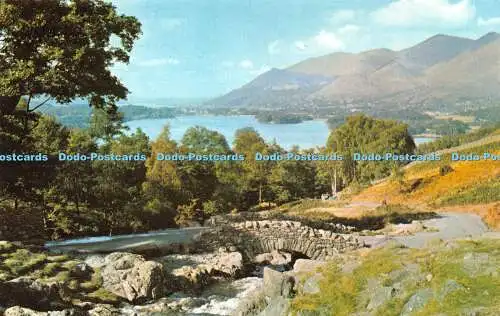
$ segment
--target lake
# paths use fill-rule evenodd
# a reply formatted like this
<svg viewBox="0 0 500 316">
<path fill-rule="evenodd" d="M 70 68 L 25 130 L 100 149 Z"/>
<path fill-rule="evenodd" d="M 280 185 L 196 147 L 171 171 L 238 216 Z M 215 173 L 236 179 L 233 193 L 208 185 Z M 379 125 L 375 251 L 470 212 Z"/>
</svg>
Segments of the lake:
<svg viewBox="0 0 500 316">
<path fill-rule="evenodd" d="M 301 148 L 312 148 L 318 146 L 325 146 L 329 132 L 326 121 L 318 120 L 307 121 L 297 124 L 277 124 L 261 123 L 256 120 L 254 116 L 249 115 L 229 116 L 210 116 L 194 115 L 192 116 L 179 116 L 174 118 L 164 119 L 151 119 L 137 120 L 126 122 L 126 125 L 130 127 L 131 131 L 141 128 L 151 139 L 155 139 L 160 133 L 163 127 L 168 123 L 170 127 L 171 136 L 175 141 L 180 141 L 183 135 L 188 128 L 195 126 L 202 126 L 219 132 L 225 136 L 230 146 L 234 139 L 235 130 L 246 127 L 253 127 L 266 141 L 271 142 L 275 139 L 278 144 L 286 149 L 291 149 L 293 145 L 297 145 Z M 425 138 L 415 138 L 416 144 L 432 141 L 432 138 Z"/>
</svg>

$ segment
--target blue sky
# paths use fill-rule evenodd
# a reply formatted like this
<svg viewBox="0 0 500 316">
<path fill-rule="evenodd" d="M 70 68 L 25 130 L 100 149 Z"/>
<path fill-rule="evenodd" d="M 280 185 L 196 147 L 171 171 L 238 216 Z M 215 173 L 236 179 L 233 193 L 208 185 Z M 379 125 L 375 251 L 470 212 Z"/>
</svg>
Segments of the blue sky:
<svg viewBox="0 0 500 316">
<path fill-rule="evenodd" d="M 410 46 L 438 33 L 476 38 L 490 31 L 500 32 L 500 0 L 276 0 L 112 0 L 120 12 L 138 17 L 143 25 L 143 35 L 134 48 L 130 65 L 116 65 L 113 70 L 131 91 L 130 100 L 165 98 L 193 98 L 217 96 L 238 87 L 271 68 L 283 68 L 310 57 L 318 56 L 338 51 L 357 52 L 369 49 L 383 47 L 397 50 Z"/>
</svg>

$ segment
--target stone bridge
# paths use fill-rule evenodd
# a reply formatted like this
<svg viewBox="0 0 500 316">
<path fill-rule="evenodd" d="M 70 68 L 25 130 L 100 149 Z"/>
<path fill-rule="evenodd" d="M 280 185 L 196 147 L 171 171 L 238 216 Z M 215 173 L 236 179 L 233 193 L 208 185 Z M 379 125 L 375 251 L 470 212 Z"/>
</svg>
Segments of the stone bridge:
<svg viewBox="0 0 500 316">
<path fill-rule="evenodd" d="M 225 247 L 232 251 L 240 251 L 246 259 L 252 259 L 258 254 L 271 252 L 277 250 L 294 253 L 298 253 L 311 259 L 320 260 L 326 260 L 332 257 L 337 253 L 364 247 L 364 243 L 359 240 L 349 232 L 348 227 L 338 224 L 335 230 L 331 230 L 315 229 L 296 221 L 280 221 L 263 220 L 259 221 L 248 221 L 237 223 L 231 223 L 213 228 L 199 234 L 196 239 L 197 248 L 206 250 L 209 249 L 215 250 L 221 247 Z"/>
</svg>

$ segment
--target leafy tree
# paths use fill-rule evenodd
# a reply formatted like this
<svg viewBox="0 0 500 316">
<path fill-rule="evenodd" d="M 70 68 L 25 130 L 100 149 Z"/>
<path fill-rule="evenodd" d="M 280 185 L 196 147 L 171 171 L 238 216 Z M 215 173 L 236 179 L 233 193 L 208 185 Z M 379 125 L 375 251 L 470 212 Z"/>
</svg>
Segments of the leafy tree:
<svg viewBox="0 0 500 316">
<path fill-rule="evenodd" d="M 202 204 L 209 200 L 222 198 L 220 196 L 216 196 L 221 184 L 217 176 L 217 169 L 224 168 L 225 161 L 198 161 L 183 161 L 179 162 L 179 171 L 181 178 L 183 189 L 190 193 L 190 199 L 197 198 Z M 224 136 L 216 131 L 212 131 L 204 127 L 196 126 L 187 130 L 181 141 L 180 152 L 185 154 L 206 155 L 214 154 L 225 155 L 230 154 L 231 151 Z M 206 209 L 212 208 L 209 212 L 213 212 L 214 203 Z M 219 200 L 218 206 L 222 206 L 224 202 Z"/>
<path fill-rule="evenodd" d="M 411 154 L 415 152 L 415 145 L 413 139 L 409 133 L 407 125 L 396 121 L 375 119 L 362 114 L 352 116 L 347 118 L 345 123 L 338 128 L 332 131 L 327 142 L 327 148 L 332 149 L 334 152 L 341 153 L 344 159 L 341 165 L 342 172 L 348 184 L 354 180 L 361 182 L 367 182 L 389 174 L 393 166 L 391 162 L 377 161 L 353 161 L 353 153 L 366 154 L 379 154 L 384 155 L 385 153 L 402 154 Z"/>
<path fill-rule="evenodd" d="M 146 214 L 149 214 L 149 223 L 150 227 L 157 228 L 175 225 L 174 218 L 177 212 L 177 206 L 184 203 L 188 200 L 185 193 L 181 190 L 181 180 L 178 169 L 178 166 L 175 161 L 162 161 L 157 159 L 159 154 L 172 154 L 178 151 L 176 142 L 171 139 L 169 127 L 167 124 L 155 141 L 151 142 L 151 155 L 147 159 L 145 164 L 146 168 L 146 180 L 143 184 L 143 190 L 145 195 L 146 203 L 144 209 Z"/>
<path fill-rule="evenodd" d="M 242 163 L 242 176 L 239 182 L 242 189 L 250 202 L 255 202 L 262 203 L 263 199 L 263 194 L 267 184 L 267 179 L 273 164 L 269 161 L 260 161 L 256 160 L 256 153 L 269 154 L 269 147 L 261 136 L 252 128 L 244 128 L 236 131 L 234 142 L 234 152 L 246 155 L 245 159 Z M 257 193 L 257 199 L 254 200 L 251 196 L 253 191 Z"/>
<path fill-rule="evenodd" d="M 91 115 L 90 120 L 89 132 L 91 136 L 97 139 L 103 140 L 104 142 L 109 144 L 114 137 L 122 134 L 125 127 L 123 124 L 123 114 L 109 109 L 96 108 L 92 111 Z"/>
<path fill-rule="evenodd" d="M 93 162 L 93 167 L 96 172 L 96 183 L 93 189 L 95 197 L 94 206 L 106 214 L 107 225 L 110 236 L 115 229 L 120 229 L 132 226 L 132 228 L 137 229 L 143 225 L 140 220 L 142 205 L 143 202 L 142 185 L 146 178 L 146 169 L 143 161 L 137 160 L 98 160 Z M 129 135 L 122 135 L 111 142 L 110 151 L 104 151 L 103 148 L 109 148 L 106 146 L 101 147 L 100 154 L 129 155 L 140 154 L 147 155 L 150 151 L 148 138 L 140 129 L 136 133 Z"/>
<path fill-rule="evenodd" d="M 7 114 L 13 113 L 21 96 L 27 96 L 26 112 L 31 112 L 52 98 L 62 103 L 69 102 L 76 98 L 89 98 L 90 106 L 114 105 L 115 100 L 125 98 L 128 91 L 110 70 L 110 66 L 117 62 L 128 63 L 130 50 L 140 34 L 140 24 L 135 17 L 118 14 L 114 5 L 100 0 L 46 0 L 42 1 L 16 0 L 1 0 L 0 5 L 0 36 L 2 40 L 0 44 L 0 112 Z M 39 97 L 48 98 L 33 107 L 31 101 Z M 111 41 L 115 36 L 119 41 Z"/>
<path fill-rule="evenodd" d="M 275 196 L 275 201 L 279 203 L 284 203 L 302 198 L 313 197 L 315 193 L 316 185 L 315 181 L 316 177 L 316 169 L 312 161 L 288 160 L 281 160 L 274 167 L 269 177 L 270 186 Z M 305 152 L 300 152 L 298 148 L 296 146 L 289 151 L 292 153 L 299 154 L 303 153 L 308 154 Z"/>
</svg>

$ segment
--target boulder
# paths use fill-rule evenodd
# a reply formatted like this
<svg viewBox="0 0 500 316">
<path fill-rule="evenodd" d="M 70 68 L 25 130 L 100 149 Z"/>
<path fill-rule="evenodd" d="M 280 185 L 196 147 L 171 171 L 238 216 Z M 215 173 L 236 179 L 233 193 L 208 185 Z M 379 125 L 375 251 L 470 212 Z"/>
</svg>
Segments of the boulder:
<svg viewBox="0 0 500 316">
<path fill-rule="evenodd" d="M 74 309 L 70 309 L 58 311 L 54 311 L 44 312 L 36 311 L 28 308 L 17 306 L 13 306 L 15 307 L 11 307 L 4 311 L 4 316 L 83 316 L 88 314 L 83 311 L 76 310 Z"/>
<path fill-rule="evenodd" d="M 69 296 L 69 290 L 63 282 L 45 282 L 29 277 L 20 277 L 0 284 L 0 297 L 2 298 L 2 302 L 8 306 L 18 305 L 40 309 L 48 310 L 68 306 Z"/>
<path fill-rule="evenodd" d="M 421 309 L 432 299 L 433 295 L 433 293 L 431 289 L 427 288 L 419 290 L 414 294 L 412 295 L 408 301 L 403 307 L 401 314 L 401 316 L 407 316 L 411 315 Z"/>
<path fill-rule="evenodd" d="M 285 273 L 280 272 L 267 267 L 265 266 L 263 276 L 263 289 L 264 295 L 271 299 L 279 297 L 289 298 L 293 296 L 295 289 L 295 278 Z"/>
<path fill-rule="evenodd" d="M 105 304 L 97 304 L 94 308 L 88 311 L 88 315 L 91 316 L 119 316 L 123 314 L 116 308 L 111 305 Z"/>
<path fill-rule="evenodd" d="M 142 256 L 128 253 L 112 253 L 105 258 L 106 264 L 102 270 L 103 287 L 107 290 L 118 296 L 125 298 L 131 302 L 142 302 L 151 299 L 156 299 L 160 297 L 164 294 L 164 285 L 163 267 L 160 263 L 152 261 L 146 261 Z"/>
<path fill-rule="evenodd" d="M 41 312 L 35 311 L 31 309 L 18 306 L 14 306 L 9 308 L 4 311 L 4 316 L 48 316 L 48 312 Z"/>
<path fill-rule="evenodd" d="M 295 273 L 304 272 L 313 272 L 317 270 L 319 268 L 325 265 L 327 263 L 324 261 L 313 260 L 307 259 L 297 259 L 294 264 L 293 268 L 293 272 Z"/>
<path fill-rule="evenodd" d="M 243 255 L 239 252 L 231 252 L 218 257 L 215 263 L 213 263 L 213 269 L 220 272 L 225 275 L 231 277 L 237 277 L 242 274 L 243 268 Z"/>
<path fill-rule="evenodd" d="M 300 289 L 302 293 L 307 294 L 316 294 L 320 292 L 320 288 L 319 284 L 323 277 L 320 273 L 316 273 L 315 274 L 305 279 Z"/>
<path fill-rule="evenodd" d="M 70 269 L 70 275 L 75 278 L 82 280 L 86 280 L 90 279 L 92 274 L 94 271 L 87 263 L 83 262 L 77 264 Z"/>
</svg>

